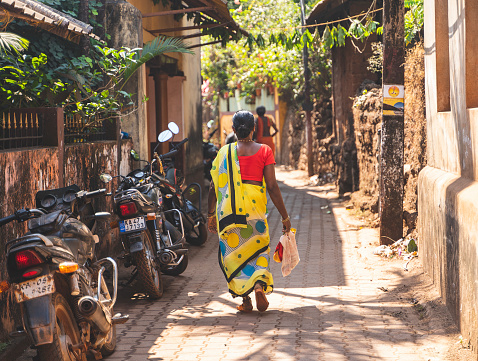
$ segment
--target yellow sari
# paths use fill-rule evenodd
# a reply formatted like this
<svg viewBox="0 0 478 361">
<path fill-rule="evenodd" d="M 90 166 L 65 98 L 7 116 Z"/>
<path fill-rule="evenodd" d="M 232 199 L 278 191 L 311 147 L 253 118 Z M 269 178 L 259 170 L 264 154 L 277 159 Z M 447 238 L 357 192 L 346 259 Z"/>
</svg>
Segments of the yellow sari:
<svg viewBox="0 0 478 361">
<path fill-rule="evenodd" d="M 261 283 L 266 293 L 272 292 L 273 286 L 273 279 L 269 269 L 270 255 L 268 225 L 266 215 L 266 207 L 267 201 L 265 184 L 261 186 L 243 183 L 241 179 L 239 163 L 237 155 L 237 142 L 222 147 L 213 163 L 211 175 L 215 185 L 215 191 L 217 199 L 216 207 L 217 221 L 217 226 L 219 237 L 219 251 L 218 255 L 220 266 L 228 283 L 229 292 L 234 296 L 246 296 L 252 291 L 256 282 Z"/>
</svg>

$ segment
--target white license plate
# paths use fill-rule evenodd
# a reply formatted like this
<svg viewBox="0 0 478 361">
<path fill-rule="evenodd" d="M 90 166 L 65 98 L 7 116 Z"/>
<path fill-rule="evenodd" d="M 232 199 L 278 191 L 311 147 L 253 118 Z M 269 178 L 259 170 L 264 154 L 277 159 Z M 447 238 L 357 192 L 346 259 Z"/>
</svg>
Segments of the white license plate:
<svg viewBox="0 0 478 361">
<path fill-rule="evenodd" d="M 127 232 L 139 230 L 142 230 L 146 228 L 144 217 L 135 217 L 137 218 L 128 219 L 120 222 L 120 232 Z"/>
<path fill-rule="evenodd" d="M 14 287 L 14 292 L 17 302 L 20 303 L 32 299 L 47 295 L 55 292 L 55 287 L 54 282 L 53 275 L 49 274 L 47 275 L 41 276 L 34 279 L 17 284 Z"/>
</svg>

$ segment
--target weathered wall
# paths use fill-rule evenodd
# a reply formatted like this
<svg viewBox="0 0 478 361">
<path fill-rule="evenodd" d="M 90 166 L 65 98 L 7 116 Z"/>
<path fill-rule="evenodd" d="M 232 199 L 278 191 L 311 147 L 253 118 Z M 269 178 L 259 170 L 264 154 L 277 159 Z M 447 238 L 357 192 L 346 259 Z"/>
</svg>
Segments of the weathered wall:
<svg viewBox="0 0 478 361">
<path fill-rule="evenodd" d="M 405 133 L 404 144 L 404 211 L 404 215 L 407 231 L 411 231 L 415 226 L 417 211 L 418 188 L 417 184 L 419 171 L 426 166 L 426 150 L 427 146 L 425 110 L 425 93 L 424 50 L 422 42 L 407 50 L 405 66 L 405 118 L 404 129 Z M 379 177 L 380 137 L 379 133 L 381 126 L 382 91 L 380 85 L 369 82 L 364 82 L 357 92 L 357 96 L 354 101 L 353 112 L 354 116 L 355 138 L 359 168 L 360 184 L 359 191 L 353 194 L 352 198 L 355 206 L 363 210 L 369 210 L 373 213 L 378 213 L 379 189 Z"/>
<path fill-rule="evenodd" d="M 327 96 L 322 95 L 314 100 L 311 117 L 313 136 L 313 171 L 321 180 L 326 178 L 331 181 L 329 175 L 334 172 L 334 164 L 333 160 L 334 150 L 332 146 L 335 140 L 333 136 L 332 124 L 333 120 L 332 115 L 332 108 L 330 100 Z M 281 136 L 281 154 L 282 164 L 291 166 L 297 169 L 307 169 L 307 148 L 305 124 L 305 113 L 293 107 L 288 107 L 284 117 L 285 119 Z"/>
<path fill-rule="evenodd" d="M 77 184 L 81 189 L 94 190 L 105 186 L 99 182 L 99 173 L 108 172 L 114 175 L 118 174 L 117 157 L 117 142 L 98 142 L 68 146 L 65 149 L 63 168 L 59 163 L 59 155 L 58 148 L 46 148 L 5 152 L 0 152 L 0 204 L 1 216 L 12 214 L 15 210 L 27 207 L 35 208 L 35 194 L 40 190 L 55 188 L 59 187 L 59 175 L 63 172 L 66 185 Z M 5 340 L 9 332 L 13 330 L 15 325 L 20 325 L 19 311 L 11 292 L 0 293 L 0 340 Z M 26 233 L 26 224 L 19 224 L 15 222 L 0 228 L 0 265 L 5 265 L 4 242 Z M 109 254 L 114 237 L 106 222 L 100 225 L 99 233 L 101 241 L 100 246 L 101 257 Z M 128 152 L 133 146 L 130 140 L 122 141 L 121 150 L 122 155 L 120 165 L 121 174 L 127 174 L 131 168 Z M 111 203 L 96 204 L 99 210 L 111 211 Z M 5 267 L 0 267 L 0 280 L 6 279 L 7 275 Z"/>
<path fill-rule="evenodd" d="M 380 148 L 380 143 L 379 132 L 381 125 L 382 91 L 380 86 L 374 83 L 365 83 L 358 89 L 358 94 L 362 94 L 355 98 L 353 109 L 355 133 L 355 141 L 357 149 L 357 153 L 359 176 L 359 190 L 351 196 L 355 205 L 362 210 L 369 210 L 374 213 L 378 213 L 379 187 L 379 164 L 378 164 Z"/>
<path fill-rule="evenodd" d="M 477 8 L 472 1 L 466 3 L 466 13 L 464 0 L 452 1 L 437 0 L 428 2 L 425 8 L 425 46 L 427 139 L 428 166 L 419 173 L 418 224 L 422 258 L 426 270 L 433 278 L 445 302 L 459 327 L 464 339 L 468 340 L 474 350 L 478 352 L 477 315 L 478 293 L 478 259 L 476 245 L 478 241 L 478 129 L 477 125 L 478 111 L 472 101 L 467 105 L 467 97 L 477 95 L 468 86 L 476 83 L 476 66 L 469 66 L 466 61 L 470 59 L 469 55 L 475 54 L 478 48 L 472 37 L 467 37 L 476 23 Z"/>
<path fill-rule="evenodd" d="M 14 210 L 26 207 L 32 208 L 35 206 L 34 197 L 36 192 L 43 189 L 58 187 L 58 179 L 59 169 L 57 148 L 45 148 L 43 149 L 8 152 L 0 152 L 0 212 L 1 217 L 12 214 Z M 0 293 L 0 340 L 5 339 L 9 332 L 14 329 L 15 324 L 19 319 L 19 311 L 14 302 L 12 292 Z M 5 280 L 7 276 L 5 266 L 5 253 L 4 246 L 6 241 L 17 237 L 26 232 L 26 224 L 19 224 L 14 222 L 0 228 L 0 266 L 0 280 Z"/>
<path fill-rule="evenodd" d="M 419 174 L 419 214 L 418 221 L 420 256 L 427 272 L 432 278 L 441 295 L 459 328 L 462 336 L 471 343 L 472 348 L 477 352 L 478 340 L 477 324 L 478 278 L 477 251 L 478 233 L 478 182 L 432 167 L 427 167 Z"/>
<path fill-rule="evenodd" d="M 136 8 L 124 0 L 108 0 L 106 3 L 105 32 L 112 36 L 108 42 L 108 46 L 118 49 L 122 47 L 137 48 L 143 46 L 143 36 L 141 12 Z M 131 77 L 124 87 L 124 91 L 132 94 L 132 100 L 138 108 L 132 114 L 121 116 L 121 130 L 128 133 L 133 140 L 137 151 L 142 159 L 148 159 L 149 143 L 147 137 L 146 107 L 144 102 L 145 90 L 145 75 L 143 66 L 136 72 Z"/>
</svg>

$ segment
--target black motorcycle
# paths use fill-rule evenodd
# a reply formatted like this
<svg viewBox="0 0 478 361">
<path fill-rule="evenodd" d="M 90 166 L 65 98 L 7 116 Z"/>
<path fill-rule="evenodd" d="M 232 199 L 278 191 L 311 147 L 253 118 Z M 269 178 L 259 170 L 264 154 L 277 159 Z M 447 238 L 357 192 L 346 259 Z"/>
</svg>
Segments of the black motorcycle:
<svg viewBox="0 0 478 361">
<path fill-rule="evenodd" d="M 158 155 L 155 151 L 160 143 L 168 141 L 176 135 L 178 129 L 176 123 L 170 122 L 167 129 L 158 135 L 158 144 L 154 150 L 152 166 L 159 182 L 159 187 L 164 197 L 163 202 L 165 210 L 178 210 L 179 212 L 172 212 L 168 214 L 168 220 L 177 227 L 184 226 L 184 232 L 186 236 L 186 240 L 189 244 L 199 246 L 206 242 L 208 235 L 207 231 L 206 220 L 201 211 L 202 192 L 201 187 L 198 183 L 191 183 L 183 191 L 184 182 L 184 178 L 180 170 L 175 168 L 174 157 L 188 140 L 187 138 L 176 144 L 172 145 L 172 149 L 167 154 Z"/>
<path fill-rule="evenodd" d="M 98 359 L 113 353 L 116 346 L 116 324 L 126 322 L 129 316 L 113 315 L 113 309 L 117 293 L 117 266 L 114 260 L 108 257 L 97 261 L 94 244 L 98 242 L 98 236 L 92 233 L 96 220 L 110 217 L 110 213 L 104 212 L 95 213 L 91 202 L 91 198 L 105 196 L 106 189 L 90 192 L 82 191 L 74 184 L 73 186 L 38 192 L 36 196 L 36 209 L 22 209 L 0 220 L 0 227 L 14 220 L 21 222 L 29 220 L 28 225 L 29 232 L 22 237 L 6 242 L 8 282 L 1 282 L 0 292 L 12 286 L 15 301 L 20 304 L 23 323 L 23 327 L 14 332 L 12 336 L 27 334 L 38 353 L 38 359 L 44 361 L 58 361 L 85 360 L 88 354 Z M 112 297 L 109 291 L 105 277 L 105 270 L 112 279 Z"/>
<path fill-rule="evenodd" d="M 137 169 L 129 173 L 126 177 L 120 176 L 121 182 L 114 196 L 114 212 L 119 218 L 119 228 L 124 255 L 122 257 L 125 261 L 125 267 L 135 266 L 130 282 L 137 277 L 147 293 L 153 300 L 161 297 L 163 293 L 163 285 L 161 274 L 176 276 L 184 272 L 188 264 L 188 257 L 183 228 L 176 228 L 166 219 L 167 213 L 180 213 L 175 210 L 165 211 L 163 207 L 163 198 L 158 185 L 159 181 L 151 174 L 151 166 L 147 165 L 144 169 Z M 100 177 L 103 182 L 108 183 L 114 178 L 109 175 L 103 173 Z"/>
</svg>

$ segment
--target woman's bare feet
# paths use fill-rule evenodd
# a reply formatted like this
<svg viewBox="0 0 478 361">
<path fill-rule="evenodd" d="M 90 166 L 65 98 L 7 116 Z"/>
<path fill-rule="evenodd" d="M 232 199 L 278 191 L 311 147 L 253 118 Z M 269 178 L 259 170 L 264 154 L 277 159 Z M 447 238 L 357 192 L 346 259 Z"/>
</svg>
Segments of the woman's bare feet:
<svg viewBox="0 0 478 361">
<path fill-rule="evenodd" d="M 237 306 L 237 308 L 239 311 L 249 313 L 247 312 L 252 312 L 253 308 L 252 302 L 250 297 L 248 296 L 244 297 L 243 298 L 243 302 L 241 305 Z"/>
<path fill-rule="evenodd" d="M 269 303 L 267 299 L 262 286 L 260 283 L 256 283 L 255 287 L 254 288 L 256 302 L 256 306 L 259 311 L 262 312 L 266 311 L 269 305 Z"/>
</svg>

